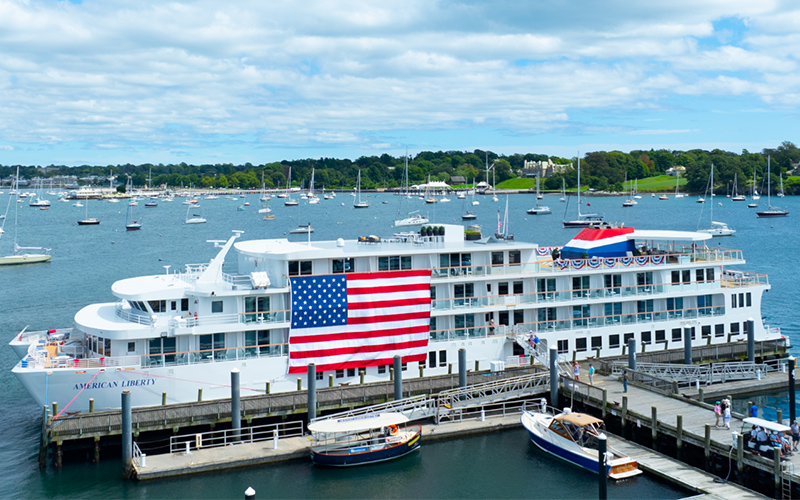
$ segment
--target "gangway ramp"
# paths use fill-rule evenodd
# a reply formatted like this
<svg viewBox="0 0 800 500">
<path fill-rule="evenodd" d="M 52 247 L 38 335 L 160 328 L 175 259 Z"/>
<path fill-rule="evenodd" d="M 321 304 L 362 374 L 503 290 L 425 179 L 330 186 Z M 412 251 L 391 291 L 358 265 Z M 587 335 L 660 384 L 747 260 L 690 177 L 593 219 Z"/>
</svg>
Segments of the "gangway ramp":
<svg viewBox="0 0 800 500">
<path fill-rule="evenodd" d="M 421 420 L 434 417 L 436 414 L 436 400 L 425 395 L 420 395 L 378 404 L 318 417 L 311 422 L 349 418 L 386 412 L 400 413 L 408 417 L 410 421 Z"/>
<path fill-rule="evenodd" d="M 549 390 L 550 376 L 547 372 L 494 381 L 440 392 L 437 396 L 437 407 L 442 408 L 473 407 L 506 400 L 520 398 L 537 394 L 544 394 Z"/>
</svg>

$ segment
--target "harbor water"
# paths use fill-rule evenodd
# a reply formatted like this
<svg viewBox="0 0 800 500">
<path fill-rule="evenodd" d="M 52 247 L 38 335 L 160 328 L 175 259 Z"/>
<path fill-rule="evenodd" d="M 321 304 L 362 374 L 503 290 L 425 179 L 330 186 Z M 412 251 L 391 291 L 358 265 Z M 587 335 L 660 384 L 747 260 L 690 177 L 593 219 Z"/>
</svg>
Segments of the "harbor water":
<svg viewBox="0 0 800 500">
<path fill-rule="evenodd" d="M 537 203 L 533 195 L 500 196 L 496 203 L 488 196 L 477 196 L 480 206 L 467 206 L 453 195 L 449 203 L 426 204 L 417 198 L 406 201 L 390 194 L 362 194 L 372 205 L 366 209 L 354 209 L 351 194 L 338 192 L 337 198 L 310 205 L 303 201 L 296 207 L 284 207 L 281 198 L 269 201 L 275 220 L 263 220 L 259 195 L 235 199 L 200 200 L 200 208 L 192 210 L 208 220 L 206 224 L 185 225 L 186 208 L 181 197 L 148 209 L 141 200 L 133 215 L 144 223 L 141 231 L 125 232 L 127 202 L 88 201 L 88 207 L 76 207 L 49 196 L 53 206 L 45 211 L 12 202 L 0 243 L 1 256 L 13 252 L 15 209 L 17 213 L 17 242 L 22 246 L 43 246 L 53 249 L 51 263 L 0 267 L 0 382 L 3 388 L 0 411 L 4 418 L 0 431 L 0 482 L 4 485 L 3 498 L 241 498 L 246 487 L 253 486 L 259 498 L 597 498 L 597 477 L 548 456 L 531 444 L 522 429 L 423 445 L 420 453 L 394 462 L 347 470 L 320 469 L 305 461 L 145 483 L 122 480 L 118 458 L 105 456 L 101 463 L 69 462 L 60 470 L 37 468 L 37 455 L 42 413 L 10 371 L 17 361 L 7 342 L 26 325 L 33 330 L 70 327 L 75 313 L 89 303 L 115 301 L 109 289 L 113 281 L 134 276 L 181 270 L 185 264 L 208 262 L 217 252 L 207 240 L 226 240 L 234 229 L 244 231 L 242 239 L 286 237 L 294 241 L 308 241 L 308 236 L 287 234 L 299 225 L 309 223 L 315 228 L 310 240 L 392 235 L 394 220 L 415 209 L 429 216 L 431 223 L 461 223 L 461 213 L 468 208 L 477 214 L 484 236 L 494 233 L 508 206 L 507 231 L 517 239 L 546 246 L 563 245 L 580 230 L 561 228 L 562 219 L 577 217 L 576 199 L 560 204 L 557 195 L 546 195 L 542 203 L 551 206 L 552 215 L 528 215 L 524 211 Z M 748 264 L 742 269 L 768 274 L 772 288 L 766 295 L 762 312 L 766 324 L 779 327 L 796 344 L 800 343 L 800 328 L 794 309 L 800 297 L 794 255 L 800 244 L 800 199 L 771 200 L 791 211 L 785 219 L 756 219 L 755 210 L 721 197 L 715 198 L 714 219 L 731 224 L 737 231 L 735 236 L 710 240 L 707 245 L 741 249 Z M 607 221 L 641 229 L 693 230 L 709 226 L 708 206 L 695 203 L 695 197 L 661 201 L 646 194 L 635 207 L 622 208 L 622 197 L 586 197 L 580 211 L 604 214 Z M 649 477 L 610 485 L 611 498 L 681 498 L 688 493 Z M 769 417 L 780 407 L 788 418 L 787 398 L 776 395 L 762 399 Z M 99 226 L 79 226 L 75 223 L 87 214 L 102 221 Z M 5 211 L 8 194 L 0 195 L 0 210 Z M 236 263 L 230 257 L 227 269 L 232 271 Z"/>
</svg>

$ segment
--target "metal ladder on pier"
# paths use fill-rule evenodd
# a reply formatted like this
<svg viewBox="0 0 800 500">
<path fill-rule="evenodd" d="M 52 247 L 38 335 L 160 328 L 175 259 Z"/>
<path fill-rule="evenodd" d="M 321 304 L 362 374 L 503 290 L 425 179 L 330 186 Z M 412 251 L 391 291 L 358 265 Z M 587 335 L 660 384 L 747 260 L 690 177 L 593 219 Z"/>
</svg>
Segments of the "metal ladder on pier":
<svg viewBox="0 0 800 500">
<path fill-rule="evenodd" d="M 791 478 L 794 474 L 794 465 L 791 461 L 781 462 L 781 499 L 788 500 L 792 498 L 792 483 Z"/>
</svg>

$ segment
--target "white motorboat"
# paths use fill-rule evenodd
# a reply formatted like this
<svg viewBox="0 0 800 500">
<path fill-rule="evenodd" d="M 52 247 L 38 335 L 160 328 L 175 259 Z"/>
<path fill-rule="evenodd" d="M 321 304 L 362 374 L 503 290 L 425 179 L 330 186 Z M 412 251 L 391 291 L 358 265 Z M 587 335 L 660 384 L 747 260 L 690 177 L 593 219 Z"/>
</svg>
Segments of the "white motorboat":
<svg viewBox="0 0 800 500">
<path fill-rule="evenodd" d="M 603 433 L 604 424 L 602 420 L 587 414 L 574 413 L 567 409 L 558 415 L 528 411 L 524 411 L 520 419 L 532 442 L 542 450 L 591 472 L 598 473 L 599 465 L 598 439 Z M 616 450 L 612 446 L 607 446 L 606 464 L 609 478 L 617 480 L 633 477 L 642 473 L 636 460 Z"/>
</svg>

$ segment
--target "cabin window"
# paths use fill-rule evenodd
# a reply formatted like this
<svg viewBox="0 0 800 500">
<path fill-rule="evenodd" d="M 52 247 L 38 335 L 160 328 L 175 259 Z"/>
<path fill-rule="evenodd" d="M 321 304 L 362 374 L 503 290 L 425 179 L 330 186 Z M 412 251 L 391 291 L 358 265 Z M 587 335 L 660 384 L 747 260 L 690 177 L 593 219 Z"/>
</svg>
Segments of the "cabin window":
<svg viewBox="0 0 800 500">
<path fill-rule="evenodd" d="M 724 331 L 724 325 L 722 324 L 719 324 L 715 325 L 715 337 L 724 337 L 725 332 Z"/>
<path fill-rule="evenodd" d="M 315 376 L 316 380 L 321 381 L 322 381 L 324 376 L 324 372 L 320 371 L 319 371 L 315 373 Z"/>
<path fill-rule="evenodd" d="M 671 283 L 674 284 L 680 284 L 680 271 L 675 270 L 671 272 Z"/>
<path fill-rule="evenodd" d="M 539 327 L 540 330 L 553 328 L 554 324 L 550 323 L 556 320 L 556 308 L 542 308 L 538 310 L 538 320 L 540 324 Z"/>
<path fill-rule="evenodd" d="M 654 308 L 654 300 L 651 299 L 647 300 L 643 300 L 637 301 L 637 305 L 638 321 L 651 321 Z"/>
<path fill-rule="evenodd" d="M 312 261 L 288 261 L 288 276 L 311 275 L 312 273 Z"/>
<path fill-rule="evenodd" d="M 744 293 L 739 293 L 739 307 L 743 307 L 745 306 Z"/>
<path fill-rule="evenodd" d="M 430 320 L 429 327 L 429 331 L 432 332 L 431 338 L 435 340 L 436 333 L 433 333 L 434 332 L 436 331 L 436 317 L 431 317 Z"/>
<path fill-rule="evenodd" d="M 619 348 L 620 346 L 620 338 L 619 334 L 611 334 L 613 335 L 609 335 L 609 347 L 612 348 Z"/>
<path fill-rule="evenodd" d="M 522 294 L 523 292 L 523 282 L 521 281 L 514 281 L 512 285 L 513 287 L 513 293 L 516 294 Z"/>
<path fill-rule="evenodd" d="M 521 262 L 521 252 L 519 251 L 509 251 L 508 254 L 509 260 L 509 264 L 511 265 L 516 264 L 520 264 Z"/>
<path fill-rule="evenodd" d="M 683 270 L 682 273 L 682 279 L 683 283 L 691 283 L 691 270 Z"/>
<path fill-rule="evenodd" d="M 621 322 L 622 303 L 618 302 L 616 303 L 608 303 L 604 304 L 605 314 L 606 318 L 606 323 L 617 324 Z"/>
<path fill-rule="evenodd" d="M 224 349 L 225 347 L 225 333 L 215 333 L 217 334 L 202 335 L 198 336 L 200 354 L 201 359 L 210 359 L 212 356 L 216 359 L 222 359 L 225 355 Z M 212 348 L 214 351 L 212 354 Z"/>
<path fill-rule="evenodd" d="M 136 348 L 135 346 L 135 342 L 128 342 L 128 346 L 127 350 L 129 353 L 134 352 L 135 352 Z"/>
<path fill-rule="evenodd" d="M 212 301 L 211 306 L 211 312 L 214 313 L 222 313 L 223 311 L 223 301 L 219 300 L 221 301 Z"/>
<path fill-rule="evenodd" d="M 653 272 L 638 272 L 637 275 L 637 285 L 639 288 L 639 293 L 645 293 L 650 292 L 650 288 L 653 283 Z"/>
<path fill-rule="evenodd" d="M 711 281 L 712 283 L 715 279 L 715 277 L 714 268 L 707 268 L 706 271 L 706 281 Z"/>
<path fill-rule="evenodd" d="M 437 365 L 437 354 L 435 351 L 431 351 L 430 353 L 429 351 L 428 366 L 430 368 L 435 368 Z"/>
<path fill-rule="evenodd" d="M 500 311 L 498 315 L 498 323 L 502 325 L 508 326 L 509 324 L 509 315 L 508 311 Z"/>
<path fill-rule="evenodd" d="M 445 350 L 440 350 L 439 353 L 439 367 L 443 367 L 447 366 L 447 351 Z"/>
<path fill-rule="evenodd" d="M 464 315 L 458 315 L 454 316 L 454 320 L 456 332 L 456 336 L 465 336 L 476 335 L 476 332 L 474 330 L 474 314 L 466 314 Z M 494 333 L 493 331 L 489 332 L 490 335 Z"/>
<path fill-rule="evenodd" d="M 622 274 L 608 274 L 603 276 L 604 280 L 605 294 L 608 295 L 619 295 L 621 292 L 622 278 Z"/>
<path fill-rule="evenodd" d="M 555 432 L 565 437 L 568 437 L 567 431 L 564 428 L 561 423 L 557 420 L 553 420 L 550 426 L 550 429 Z"/>
<path fill-rule="evenodd" d="M 173 337 L 169 338 L 163 337 L 165 338 L 150 338 L 148 347 L 149 361 L 149 366 L 158 366 L 175 364 L 176 360 L 176 339 Z"/>
<path fill-rule="evenodd" d="M 354 260 L 350 258 L 343 259 L 332 259 L 332 271 L 334 274 L 349 273 L 354 271 Z"/>
<path fill-rule="evenodd" d="M 406 371 L 407 369 L 407 362 L 403 362 L 402 364 L 401 362 L 401 371 Z"/>
<path fill-rule="evenodd" d="M 498 284 L 498 295 L 508 295 L 509 291 L 509 286 L 508 282 L 501 282 L 499 283 Z"/>
<path fill-rule="evenodd" d="M 697 269 L 695 273 L 696 275 L 696 281 L 699 282 L 704 282 L 704 280 L 705 274 L 703 269 Z"/>
<path fill-rule="evenodd" d="M 656 330 L 656 337 L 655 341 L 658 343 L 661 342 L 666 342 L 665 330 Z"/>
<path fill-rule="evenodd" d="M 471 299 L 474 297 L 474 283 L 465 283 L 461 284 L 454 284 L 454 306 L 458 307 L 469 306 L 471 305 L 472 301 Z"/>
<path fill-rule="evenodd" d="M 381 365 L 377 367 L 377 373 L 380 374 L 385 374 L 387 370 L 387 365 Z"/>
<path fill-rule="evenodd" d="M 184 312 L 189 310 L 189 300 L 188 298 L 185 298 L 181 299 L 181 311 L 183 311 Z"/>
<path fill-rule="evenodd" d="M 491 255 L 491 262 L 493 266 L 501 265 L 505 264 L 504 256 L 504 252 L 492 252 Z"/>
<path fill-rule="evenodd" d="M 673 328 L 672 331 L 672 341 L 676 342 L 677 341 L 681 341 L 682 339 L 682 329 L 680 328 Z"/>
<path fill-rule="evenodd" d="M 378 258 L 378 271 L 399 270 L 404 270 L 411 269 L 411 256 L 382 256 Z"/>
<path fill-rule="evenodd" d="M 354 368 L 348 368 L 347 371 L 347 376 L 350 377 L 355 377 L 356 375 L 356 369 Z"/>
<path fill-rule="evenodd" d="M 555 296 L 556 284 L 555 278 L 544 278 L 540 279 L 537 279 L 537 298 L 541 301 L 554 300 Z"/>
<path fill-rule="evenodd" d="M 710 338 L 711 336 L 711 325 L 703 325 L 701 328 L 701 337 L 704 338 Z"/>
<path fill-rule="evenodd" d="M 629 340 L 634 339 L 635 336 L 634 333 L 624 333 L 623 336 L 623 344 L 627 346 Z"/>
<path fill-rule="evenodd" d="M 112 356 L 111 349 L 111 340 L 109 339 L 105 339 L 104 342 L 105 352 L 105 356 L 110 357 Z"/>
<path fill-rule="evenodd" d="M 731 307 L 733 308 L 737 308 L 737 296 L 736 294 L 732 294 L 731 297 Z"/>
<path fill-rule="evenodd" d="M 153 312 L 156 313 L 167 312 L 166 300 L 154 300 L 152 301 L 148 301 L 148 303 Z"/>
<path fill-rule="evenodd" d="M 652 332 L 650 331 L 644 331 L 640 333 L 641 337 L 641 342 L 643 345 L 647 344 L 651 344 L 652 341 L 651 337 Z"/>
<path fill-rule="evenodd" d="M 514 319 L 513 324 L 518 325 L 524 323 L 524 311 L 515 309 L 513 313 L 513 317 Z"/>
<path fill-rule="evenodd" d="M 698 313 L 702 315 L 710 314 L 712 307 L 712 295 L 701 295 L 697 297 Z"/>
<path fill-rule="evenodd" d="M 557 351 L 559 354 L 568 353 L 569 351 L 569 341 L 568 339 L 564 339 L 562 340 L 558 340 L 557 343 Z"/>
<path fill-rule="evenodd" d="M 583 352 L 587 350 L 587 338 L 583 337 L 585 338 L 578 338 L 576 339 L 575 350 L 578 352 Z"/>
<path fill-rule="evenodd" d="M 587 303 L 583 305 L 577 305 L 573 306 L 573 327 L 583 327 L 587 326 L 587 321 L 590 316 L 590 307 Z"/>
<path fill-rule="evenodd" d="M 590 276 L 577 276 L 572 278 L 572 297 L 575 298 L 588 297 L 588 291 L 590 287 Z"/>
<path fill-rule="evenodd" d="M 730 324 L 730 331 L 731 335 L 738 335 L 740 332 L 740 323 L 736 322 Z"/>
<path fill-rule="evenodd" d="M 265 318 L 265 314 L 269 313 L 270 309 L 270 301 L 268 296 L 261 296 L 259 297 L 245 297 L 244 306 L 245 304 L 245 313 L 249 313 L 244 315 L 244 322 L 247 323 L 257 321 L 263 321 Z"/>
<path fill-rule="evenodd" d="M 338 378 L 343 378 L 344 376 L 344 370 L 342 369 L 337 369 L 335 373 L 335 377 Z"/>
<path fill-rule="evenodd" d="M 676 298 L 667 298 L 667 309 L 669 312 L 668 316 L 671 318 L 675 318 L 682 314 L 683 306 L 683 297 L 678 297 Z"/>
<path fill-rule="evenodd" d="M 176 311 L 177 309 L 177 302 L 175 301 L 171 301 L 170 306 L 170 310 L 172 311 Z"/>
<path fill-rule="evenodd" d="M 591 347 L 593 350 L 600 349 L 603 347 L 602 336 L 594 336 L 592 337 L 591 338 Z"/>
<path fill-rule="evenodd" d="M 746 305 L 747 307 L 751 307 L 752 305 L 752 297 L 751 292 L 747 292 L 746 295 Z"/>
</svg>

